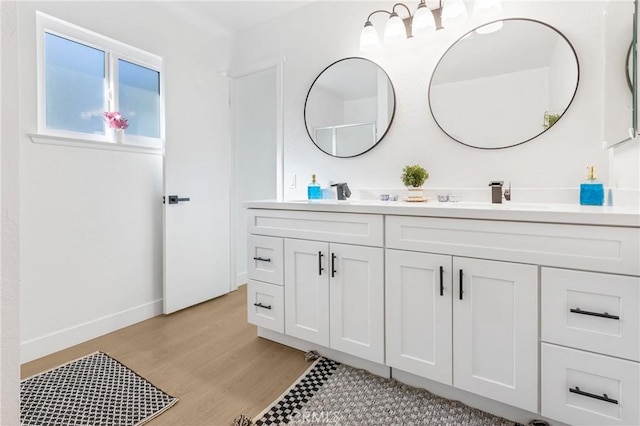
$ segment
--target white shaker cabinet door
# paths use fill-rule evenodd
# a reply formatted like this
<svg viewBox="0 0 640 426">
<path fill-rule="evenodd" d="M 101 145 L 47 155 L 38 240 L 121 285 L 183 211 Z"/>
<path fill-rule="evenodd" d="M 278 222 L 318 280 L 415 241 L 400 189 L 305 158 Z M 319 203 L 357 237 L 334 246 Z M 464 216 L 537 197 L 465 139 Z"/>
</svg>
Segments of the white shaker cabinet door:
<svg viewBox="0 0 640 426">
<path fill-rule="evenodd" d="M 384 262 L 383 248 L 379 248 L 339 244 L 330 244 L 330 254 L 328 259 L 330 279 L 330 348 L 382 364 L 384 360 Z"/>
<path fill-rule="evenodd" d="M 386 249 L 385 289 L 386 315 L 386 362 L 389 366 L 452 386 L 452 283 L 451 272 L 452 260 L 451 256 Z"/>
<path fill-rule="evenodd" d="M 327 266 L 328 243 L 303 240 L 285 239 L 284 245 L 285 261 L 285 334 L 324 346 L 329 346 L 329 281 L 330 273 Z"/>
<path fill-rule="evenodd" d="M 454 360 L 454 386 L 493 399 L 533 412 L 538 412 L 538 266 L 454 257 L 453 262 L 454 285 L 453 314 Z"/>
</svg>

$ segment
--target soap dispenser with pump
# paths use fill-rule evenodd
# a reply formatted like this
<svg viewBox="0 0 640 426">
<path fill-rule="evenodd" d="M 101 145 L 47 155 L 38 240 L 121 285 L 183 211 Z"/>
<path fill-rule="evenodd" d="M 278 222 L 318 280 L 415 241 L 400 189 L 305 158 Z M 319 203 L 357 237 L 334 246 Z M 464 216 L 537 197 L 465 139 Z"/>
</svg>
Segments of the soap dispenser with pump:
<svg viewBox="0 0 640 426">
<path fill-rule="evenodd" d="M 596 179 L 595 166 L 588 166 L 587 168 L 588 172 L 586 181 L 582 182 L 580 186 L 580 205 L 589 205 L 602 206 L 604 203 L 604 187 L 602 183 Z"/>
<path fill-rule="evenodd" d="M 310 200 L 321 199 L 322 197 L 322 193 L 320 185 L 316 182 L 316 176 L 314 173 L 312 176 L 312 181 L 308 186 L 307 191 L 308 199 Z"/>
</svg>

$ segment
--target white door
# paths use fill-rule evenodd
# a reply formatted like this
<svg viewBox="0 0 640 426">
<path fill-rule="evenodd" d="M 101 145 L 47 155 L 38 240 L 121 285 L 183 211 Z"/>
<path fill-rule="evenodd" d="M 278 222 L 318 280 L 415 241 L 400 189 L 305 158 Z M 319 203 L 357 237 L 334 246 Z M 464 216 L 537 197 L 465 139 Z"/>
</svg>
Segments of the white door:
<svg viewBox="0 0 640 426">
<path fill-rule="evenodd" d="M 330 272 L 328 268 L 328 243 L 293 239 L 285 239 L 284 245 L 285 259 L 285 334 L 324 346 L 329 347 L 329 280 Z"/>
<path fill-rule="evenodd" d="M 278 161 L 279 122 L 279 71 L 277 67 L 271 68 L 236 78 L 232 82 L 232 120 L 233 190 L 231 194 L 232 252 L 234 288 L 246 282 L 247 268 L 246 209 L 242 206 L 243 202 L 257 200 L 274 199 L 278 198 L 278 171 L 280 166 Z"/>
<path fill-rule="evenodd" d="M 382 248 L 337 244 L 330 244 L 330 252 L 328 260 L 328 271 L 330 275 L 330 348 L 379 363 L 384 363 L 384 259 Z"/>
<path fill-rule="evenodd" d="M 453 262 L 454 285 L 453 320 L 454 386 L 493 399 L 533 412 L 538 410 L 538 266 L 454 257 Z"/>
<path fill-rule="evenodd" d="M 165 147 L 163 188 L 165 199 L 163 219 L 164 223 L 163 258 L 163 312 L 167 314 L 230 292 L 229 207 L 229 156 L 225 139 L 214 134 L 193 135 L 189 129 L 180 129 L 181 134 L 168 134 Z M 183 200 L 174 204 L 168 200 L 173 196 Z M 201 111 L 193 111 L 198 117 Z"/>
<path fill-rule="evenodd" d="M 450 256 L 386 249 L 385 287 L 386 319 L 386 365 L 452 386 L 452 277 L 451 272 L 452 260 Z"/>
</svg>

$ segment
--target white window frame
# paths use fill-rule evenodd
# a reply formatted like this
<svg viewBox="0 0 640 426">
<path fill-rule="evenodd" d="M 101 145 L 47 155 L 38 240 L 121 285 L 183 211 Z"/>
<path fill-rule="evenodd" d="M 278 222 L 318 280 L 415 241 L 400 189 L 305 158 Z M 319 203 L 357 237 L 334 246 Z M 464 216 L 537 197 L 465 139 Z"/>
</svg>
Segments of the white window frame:
<svg viewBox="0 0 640 426">
<path fill-rule="evenodd" d="M 163 149 L 165 136 L 164 103 L 164 82 L 163 61 L 161 57 L 51 16 L 37 10 L 36 15 L 37 41 L 37 77 L 38 135 L 32 135 L 33 142 L 56 143 L 61 140 L 65 146 L 70 143 L 90 144 L 92 148 L 100 147 L 121 146 L 145 148 L 157 150 Z M 104 124 L 105 134 L 94 134 L 47 128 L 46 123 L 46 87 L 45 64 L 45 36 L 46 32 L 105 52 L 104 111 L 119 111 L 118 76 L 118 60 L 121 59 L 150 69 L 158 72 L 160 77 L 160 137 L 154 138 L 135 135 L 125 133 L 125 139 L 123 144 L 118 144 L 111 138 L 108 126 Z"/>
</svg>

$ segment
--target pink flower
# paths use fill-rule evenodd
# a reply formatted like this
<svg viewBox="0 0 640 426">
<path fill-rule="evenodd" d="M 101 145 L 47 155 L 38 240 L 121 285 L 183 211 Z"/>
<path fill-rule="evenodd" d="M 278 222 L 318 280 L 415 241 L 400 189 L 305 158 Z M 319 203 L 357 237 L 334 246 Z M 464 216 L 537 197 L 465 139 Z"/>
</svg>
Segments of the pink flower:
<svg viewBox="0 0 640 426">
<path fill-rule="evenodd" d="M 112 112 L 105 112 L 103 113 L 105 121 L 106 121 L 110 128 L 117 129 L 124 129 L 128 128 L 128 121 L 120 113 L 116 111 Z"/>
</svg>

